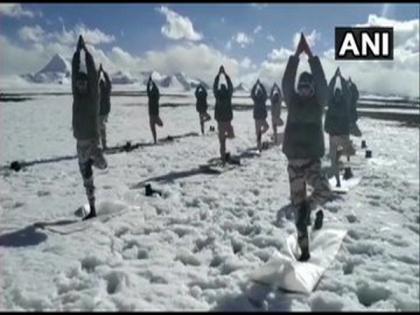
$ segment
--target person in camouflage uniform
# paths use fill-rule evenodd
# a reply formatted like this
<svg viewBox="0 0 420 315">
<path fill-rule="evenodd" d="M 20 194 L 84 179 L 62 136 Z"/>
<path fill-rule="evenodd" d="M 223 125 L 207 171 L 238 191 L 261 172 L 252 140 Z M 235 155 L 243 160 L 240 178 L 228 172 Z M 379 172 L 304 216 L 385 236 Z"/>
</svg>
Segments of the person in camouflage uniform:
<svg viewBox="0 0 420 315">
<path fill-rule="evenodd" d="M 160 93 L 158 88 L 155 82 L 153 81 L 150 75 L 147 85 L 148 106 L 149 118 L 149 122 L 152 133 L 154 144 L 158 144 L 157 143 L 156 124 L 157 125 L 162 128 L 163 123 L 159 115 L 159 105 Z"/>
<path fill-rule="evenodd" d="M 267 118 L 267 114 L 266 103 L 268 96 L 265 88 L 263 84 L 258 79 L 251 91 L 251 97 L 254 103 L 253 113 L 253 117 L 255 121 L 255 126 L 257 142 L 257 149 L 260 153 L 262 150 L 262 136 L 269 128 L 266 118 Z"/>
<path fill-rule="evenodd" d="M 218 129 L 218 135 L 220 147 L 219 151 L 221 160 L 223 164 L 227 162 L 226 149 L 226 139 L 233 139 L 235 136 L 234 130 L 232 124 L 233 116 L 232 105 L 233 85 L 229 75 L 225 71 L 224 67 L 221 66 L 218 73 L 215 78 L 213 85 L 213 91 L 216 102 L 215 107 L 215 120 L 217 121 Z M 219 87 L 220 75 L 224 75 L 226 80 L 227 86 L 225 84 L 221 84 L 220 89 Z"/>
<path fill-rule="evenodd" d="M 276 144 L 279 144 L 280 142 L 279 136 L 277 132 L 277 128 L 283 125 L 284 123 L 280 116 L 281 115 L 281 111 L 282 95 L 281 91 L 276 82 L 273 86 L 270 93 L 271 109 L 271 115 L 272 121 L 273 135 L 273 139 Z"/>
<path fill-rule="evenodd" d="M 325 130 L 329 135 L 329 154 L 331 161 L 332 171 L 336 179 L 337 187 L 341 186 L 339 174 L 339 167 L 338 163 L 341 155 L 345 155 L 349 158 L 350 156 L 356 154 L 349 137 L 351 120 L 350 119 L 350 115 L 349 88 L 346 81 L 342 76 L 338 67 L 336 72 L 329 84 L 329 93 L 328 108 L 325 120 Z M 336 86 L 338 77 L 340 80 L 340 87 Z"/>
<path fill-rule="evenodd" d="M 196 102 L 196 109 L 199 114 L 201 132 L 204 136 L 204 123 L 210 120 L 211 120 L 211 116 L 207 113 L 208 106 L 207 101 L 207 93 L 206 89 L 202 83 L 200 83 L 196 88 L 195 92 Z"/>
<path fill-rule="evenodd" d="M 288 109 L 288 114 L 284 133 L 283 152 L 288 160 L 288 169 L 291 199 L 292 205 L 296 211 L 296 224 L 298 235 L 298 243 L 301 249 L 301 255 L 300 260 L 304 261 L 310 259 L 309 246 L 309 241 L 307 225 L 309 224 L 311 210 L 326 201 L 331 193 L 328 180 L 321 172 L 321 159 L 325 152 L 322 118 L 324 108 L 327 102 L 328 91 L 327 84 L 322 66 L 318 57 L 313 55 L 302 33 L 295 55 L 289 57 L 282 83 L 282 88 L 286 105 Z M 312 73 L 304 72 L 300 75 L 298 83 L 298 90 L 295 92 L 295 80 L 300 56 L 303 51 L 308 55 L 310 68 Z M 314 189 L 312 194 L 308 199 L 306 191 L 307 183 Z"/>
<path fill-rule="evenodd" d="M 89 219 L 96 216 L 95 199 L 95 190 L 93 176 L 92 166 L 101 169 L 107 168 L 107 163 L 99 146 L 99 101 L 98 78 L 98 72 L 96 71 L 94 61 L 92 56 L 87 49 L 81 35 L 78 42 L 77 49 L 73 56 L 72 63 L 72 91 L 73 97 L 72 114 L 72 121 L 73 135 L 77 141 L 77 152 L 79 169 L 82 176 L 85 189 L 90 208 L 90 212 L 83 220 Z M 82 49 L 85 53 L 87 74 L 80 71 L 80 55 Z"/>
</svg>

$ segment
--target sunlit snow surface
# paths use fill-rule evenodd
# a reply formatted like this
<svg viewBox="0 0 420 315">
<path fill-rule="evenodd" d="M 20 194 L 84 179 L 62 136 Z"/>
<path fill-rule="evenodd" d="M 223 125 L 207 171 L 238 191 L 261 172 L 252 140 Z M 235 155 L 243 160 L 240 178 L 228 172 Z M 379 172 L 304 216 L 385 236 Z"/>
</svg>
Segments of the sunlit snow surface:
<svg viewBox="0 0 420 315">
<path fill-rule="evenodd" d="M 143 147 L 131 152 L 108 155 L 109 170 L 94 172 L 99 211 L 124 210 L 108 222 L 94 221 L 86 230 L 69 235 L 62 235 L 32 227 L 35 222 L 53 222 L 75 218 L 73 213 L 86 199 L 76 159 L 34 165 L 19 172 L 3 171 L 0 177 L 0 252 L 1 310 L 234 310 L 419 310 L 419 129 L 403 127 L 398 122 L 374 120 L 361 117 L 359 124 L 374 158 L 366 160 L 358 138 L 354 138 L 359 154 L 352 159 L 354 175 L 363 176 L 360 184 L 340 200 L 328 204 L 324 226 L 337 226 L 349 229 L 340 252 L 310 296 L 290 294 L 252 283 L 248 275 L 267 261 L 275 251 L 286 252 L 286 236 L 295 231 L 293 222 L 286 219 L 281 209 L 289 203 L 289 189 L 286 159 L 279 146 L 263 152 L 260 158 L 242 158 L 242 167 L 218 175 L 198 174 L 197 167 L 218 154 L 218 141 L 215 133 L 178 139 L 171 143 Z M 15 160 L 30 161 L 71 156 L 75 154 L 76 144 L 71 131 L 71 96 L 50 96 L 40 95 L 29 101 L 0 103 L 0 166 Z M 151 143 L 145 97 L 120 97 L 112 98 L 112 110 L 107 127 L 109 146 L 123 144 L 127 141 Z M 200 131 L 193 97 L 162 97 L 161 103 L 176 103 L 184 106 L 160 108 L 164 127 L 158 129 L 158 138 Z M 228 148 L 234 155 L 255 146 L 254 123 L 251 111 L 235 111 L 233 123 L 237 137 L 228 143 Z M 146 197 L 140 184 L 152 178 L 166 176 L 166 180 L 150 183 L 164 194 L 160 197 Z M 216 124 L 213 119 L 205 128 Z M 329 166 L 326 157 L 322 165 Z"/>
</svg>

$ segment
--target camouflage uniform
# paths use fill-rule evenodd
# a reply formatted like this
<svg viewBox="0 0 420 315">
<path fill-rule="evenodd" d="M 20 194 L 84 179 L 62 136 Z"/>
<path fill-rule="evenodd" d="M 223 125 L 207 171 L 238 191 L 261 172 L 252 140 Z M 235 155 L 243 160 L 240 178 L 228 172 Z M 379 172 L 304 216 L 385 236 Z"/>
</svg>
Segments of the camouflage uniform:
<svg viewBox="0 0 420 315">
<path fill-rule="evenodd" d="M 94 205 L 95 198 L 94 193 L 95 189 L 93 179 L 92 165 L 100 169 L 106 169 L 107 163 L 99 146 L 99 119 L 100 107 L 99 100 L 98 77 L 93 59 L 90 53 L 86 50 L 86 56 L 87 78 L 88 82 L 86 93 L 79 93 L 76 82 L 80 67 L 80 51 L 76 51 L 73 57 L 72 66 L 73 115 L 72 120 L 73 134 L 77 142 L 77 152 L 79 168 L 83 179 L 84 186 L 86 190 L 86 194 L 90 205 Z"/>
<path fill-rule="evenodd" d="M 288 170 L 292 205 L 297 206 L 303 203 L 306 199 L 306 184 L 312 185 L 313 191 L 312 195 L 309 199 L 312 209 L 327 200 L 331 193 L 328 180 L 321 172 L 321 159 L 325 153 L 324 138 L 322 122 L 323 109 L 327 102 L 328 92 L 327 82 L 320 62 L 318 57 L 309 58 L 309 62 L 313 78 L 314 91 L 314 95 L 304 99 L 297 94 L 295 90 L 295 81 L 299 57 L 291 56 L 288 61 L 282 83 L 285 102 L 288 108 L 288 114 L 285 128 L 283 146 L 282 150 L 288 159 Z"/>
<path fill-rule="evenodd" d="M 231 139 L 235 137 L 234 131 L 233 127 L 231 123 L 233 119 L 232 103 L 233 85 L 231 80 L 229 76 L 225 74 L 227 84 L 227 88 L 224 92 L 222 89 L 219 89 L 220 73 L 216 77 L 213 86 L 213 91 L 216 102 L 215 107 L 215 120 L 217 121 L 218 129 L 218 135 L 220 147 L 220 155 L 223 162 L 225 160 L 226 148 L 226 138 Z"/>
<path fill-rule="evenodd" d="M 336 73 L 331 80 L 329 84 L 329 94 L 328 109 L 326 115 L 324 126 L 325 131 L 329 134 L 329 156 L 331 160 L 332 172 L 338 178 L 339 173 L 338 162 L 341 154 L 349 157 L 355 154 L 355 150 L 350 139 L 350 128 L 352 116 L 352 106 L 350 98 L 351 95 L 348 83 Z M 341 83 L 341 89 L 336 88 L 336 85 L 338 78 Z"/>
</svg>

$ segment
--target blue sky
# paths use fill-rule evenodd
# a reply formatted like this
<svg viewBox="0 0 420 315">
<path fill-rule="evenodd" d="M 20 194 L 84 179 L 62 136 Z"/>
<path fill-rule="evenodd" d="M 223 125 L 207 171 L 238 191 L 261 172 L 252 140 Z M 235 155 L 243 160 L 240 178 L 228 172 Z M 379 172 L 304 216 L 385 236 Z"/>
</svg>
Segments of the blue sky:
<svg viewBox="0 0 420 315">
<path fill-rule="evenodd" d="M 224 51 L 227 41 L 238 32 L 252 34 L 256 27 L 260 25 L 262 29 L 254 38 L 254 44 L 243 48 L 233 44 L 230 53 L 235 58 L 248 57 L 257 62 L 264 60 L 268 52 L 280 44 L 285 47 L 292 46 L 292 35 L 300 30 L 309 32 L 315 29 L 322 34 L 318 49 L 323 50 L 333 47 L 334 33 L 334 27 L 352 25 L 366 22 L 367 15 L 372 14 L 382 15 L 384 4 L 376 3 L 373 4 L 271 4 L 264 6 L 254 6 L 250 4 L 168 4 L 168 8 L 190 19 L 198 32 L 202 33 L 204 42 Z M 51 31 L 62 27 L 63 22 L 66 28 L 71 28 L 77 24 L 83 23 L 87 28 L 97 28 L 108 34 L 114 35 L 119 46 L 132 54 L 141 54 L 150 49 L 158 50 L 173 42 L 161 34 L 161 27 L 165 21 L 165 17 L 157 10 L 160 4 L 25 4 L 24 7 L 32 11 L 42 13 L 42 17 L 33 19 L 31 23 L 38 24 L 46 30 Z M 387 13 L 387 17 L 402 20 L 418 18 L 419 5 L 414 4 L 392 5 L 392 9 Z M 1 22 L 1 32 L 10 38 L 18 39 L 17 31 L 22 24 L 23 20 L 4 17 Z M 272 35 L 277 42 L 267 40 L 267 35 Z"/>
<path fill-rule="evenodd" d="M 0 39 L 8 48 L 3 49 L 7 52 L 24 56 L 29 50 L 36 51 L 40 55 L 23 58 L 33 60 L 33 64 L 28 63 L 29 70 L 34 72 L 34 63 L 51 57 L 54 47 L 62 54 L 70 55 L 75 43 L 64 47 L 60 37 L 75 35 L 78 30 L 91 31 L 101 38 L 95 46 L 99 57 L 104 59 L 104 63 L 116 63 L 115 58 L 127 67 L 135 59 L 136 65 L 147 65 L 146 61 L 159 68 L 165 66 L 175 70 L 171 63 L 176 63 L 176 57 L 167 58 L 170 54 L 176 55 L 175 45 L 180 53 L 190 50 L 213 55 L 213 59 L 220 58 L 234 67 L 235 63 L 240 64 L 237 74 L 245 75 L 264 67 L 269 68 L 266 72 L 275 71 L 274 56 L 275 51 L 287 54 L 294 48 L 293 39 L 301 31 L 313 37 L 313 48 L 315 53 L 320 55 L 327 54 L 334 46 L 334 27 L 339 26 L 354 26 L 359 24 L 380 25 L 398 25 L 404 41 L 415 41 L 414 47 L 401 46 L 405 60 L 405 52 L 418 55 L 418 34 L 419 4 L 385 4 L 381 3 L 361 4 L 260 4 L 254 5 L 250 3 L 236 4 L 161 4 L 157 3 L 141 4 L 92 4 L 18 4 L 13 9 L 0 6 Z M 23 71 L 24 63 L 16 66 L 16 72 Z M 45 47 L 42 59 L 40 46 Z M 213 62 L 202 57 L 206 64 Z M 406 28 L 410 29 L 408 40 Z M 37 45 L 35 38 L 41 38 Z M 167 33 L 161 29 L 166 26 Z M 416 58 L 410 54 L 410 60 Z M 282 62 L 280 56 L 276 62 Z M 13 59 L 6 59 L 10 64 Z"/>
</svg>

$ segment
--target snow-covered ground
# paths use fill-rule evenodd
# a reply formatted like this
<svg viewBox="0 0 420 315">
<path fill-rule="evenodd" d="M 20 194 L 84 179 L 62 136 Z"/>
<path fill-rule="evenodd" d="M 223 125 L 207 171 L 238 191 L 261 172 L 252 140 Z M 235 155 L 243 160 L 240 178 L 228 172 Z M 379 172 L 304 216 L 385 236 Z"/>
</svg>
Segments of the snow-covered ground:
<svg viewBox="0 0 420 315">
<path fill-rule="evenodd" d="M 74 218 L 73 213 L 86 199 L 76 159 L 64 160 L 31 166 L 17 173 L 3 170 L 0 176 L 0 301 L 2 310 L 282 310 L 290 311 L 305 310 L 406 310 L 419 311 L 419 128 L 402 128 L 398 122 L 375 120 L 362 117 L 359 124 L 374 158 L 366 160 L 358 138 L 354 139 L 358 149 L 358 156 L 352 159 L 354 173 L 363 177 L 360 184 L 342 199 L 328 204 L 325 225 L 340 225 L 349 231 L 340 252 L 311 295 L 288 294 L 250 283 L 249 274 L 268 260 L 275 250 L 285 251 L 287 235 L 294 232 L 294 223 L 284 218 L 281 208 L 289 203 L 289 188 L 285 157 L 278 146 L 263 152 L 262 157 L 242 159 L 242 166 L 219 175 L 199 174 L 196 167 L 219 154 L 216 134 L 182 138 L 172 143 L 144 147 L 134 151 L 108 155 L 109 169 L 94 173 L 99 211 L 108 212 L 124 210 L 108 222 L 92 221 L 88 229 L 69 235 L 62 235 L 34 227 L 37 222 L 54 222 Z M 75 155 L 75 143 L 71 130 L 71 96 L 41 96 L 29 101 L 0 103 L 0 164 L 4 165 L 14 160 L 28 161 Z M 151 143 L 145 97 L 114 97 L 108 125 L 109 145 L 123 144 L 127 141 Z M 158 130 L 158 138 L 200 131 L 195 106 L 161 107 L 164 128 Z M 234 154 L 255 146 L 254 124 L 251 111 L 235 111 L 233 123 L 237 137 L 228 143 L 228 149 Z M 140 184 L 159 176 L 161 181 L 150 181 L 154 187 L 162 190 L 162 196 L 146 197 Z M 192 98 L 172 99 L 163 97 L 161 102 L 184 103 Z"/>
</svg>

